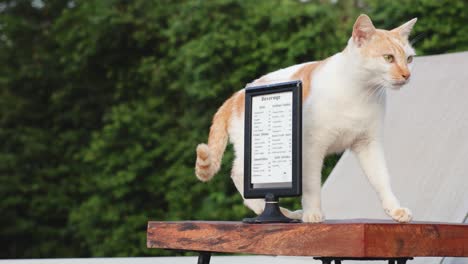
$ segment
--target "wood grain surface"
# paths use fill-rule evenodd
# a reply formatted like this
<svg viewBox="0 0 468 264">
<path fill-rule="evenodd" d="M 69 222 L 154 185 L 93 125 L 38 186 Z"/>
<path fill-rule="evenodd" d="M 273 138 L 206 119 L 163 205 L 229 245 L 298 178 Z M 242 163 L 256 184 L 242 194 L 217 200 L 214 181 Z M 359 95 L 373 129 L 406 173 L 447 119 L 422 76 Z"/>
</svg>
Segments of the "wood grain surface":
<svg viewBox="0 0 468 264">
<path fill-rule="evenodd" d="M 301 256 L 343 257 L 398 257 L 439 256 L 468 257 L 468 224 L 431 223 L 415 222 L 408 224 L 400 224 L 389 221 L 357 220 L 348 221 L 328 221 L 318 224 L 303 223 L 297 224 L 244 224 L 240 222 L 213 222 L 201 221 L 161 222 L 153 221 L 148 223 L 147 238 L 147 248 L 158 248 L 197 251 L 258 254 L 266 255 Z"/>
</svg>

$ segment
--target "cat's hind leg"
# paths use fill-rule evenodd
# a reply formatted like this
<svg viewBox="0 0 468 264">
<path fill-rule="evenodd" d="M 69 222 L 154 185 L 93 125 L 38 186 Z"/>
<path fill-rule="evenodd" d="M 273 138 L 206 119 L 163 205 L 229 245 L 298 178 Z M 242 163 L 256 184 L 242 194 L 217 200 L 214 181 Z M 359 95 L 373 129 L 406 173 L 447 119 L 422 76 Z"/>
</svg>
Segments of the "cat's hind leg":
<svg viewBox="0 0 468 264">
<path fill-rule="evenodd" d="M 244 195 L 244 133 L 244 117 L 239 119 L 234 119 L 231 125 L 230 137 L 234 146 L 235 157 L 232 168 L 231 173 L 231 177 L 236 188 L 244 199 L 244 204 L 249 208 L 254 211 L 257 215 L 262 213 L 264 209 L 265 203 L 263 199 L 245 199 L 243 193 Z"/>
<path fill-rule="evenodd" d="M 302 220 L 303 215 L 303 211 L 301 210 L 291 211 L 288 209 L 281 207 L 280 208 L 281 212 L 287 217 L 291 219 Z"/>
<path fill-rule="evenodd" d="M 231 173 L 231 177 L 238 191 L 243 197 L 244 189 L 244 167 L 243 158 L 236 158 L 233 164 L 232 172 Z M 258 215 L 259 215 L 264 211 L 265 205 L 265 199 L 244 199 L 244 204 Z M 282 207 L 280 209 L 283 214 L 287 217 L 293 219 L 302 219 L 302 210 L 294 211 L 294 212 Z"/>
<path fill-rule="evenodd" d="M 242 196 L 244 200 L 244 204 L 258 215 L 262 213 L 264 209 L 265 205 L 265 203 L 264 199 L 246 199 L 243 197 L 244 189 L 244 166 L 243 157 L 236 157 L 234 161 L 231 173 L 231 177 L 233 181 L 236 188 Z"/>
</svg>

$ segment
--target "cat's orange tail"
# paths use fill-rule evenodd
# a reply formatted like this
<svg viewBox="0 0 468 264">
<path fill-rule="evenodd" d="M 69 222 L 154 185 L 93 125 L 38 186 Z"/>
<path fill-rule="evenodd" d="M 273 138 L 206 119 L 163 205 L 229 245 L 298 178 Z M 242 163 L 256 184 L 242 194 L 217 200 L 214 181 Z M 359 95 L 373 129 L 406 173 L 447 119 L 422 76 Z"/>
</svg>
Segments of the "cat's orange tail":
<svg viewBox="0 0 468 264">
<path fill-rule="evenodd" d="M 208 140 L 208 144 L 199 144 L 196 149 L 197 157 L 195 169 L 196 175 L 203 182 L 209 181 L 219 170 L 221 162 L 228 140 L 228 126 L 231 115 L 233 98 L 231 97 L 219 108 L 213 119 Z"/>
</svg>

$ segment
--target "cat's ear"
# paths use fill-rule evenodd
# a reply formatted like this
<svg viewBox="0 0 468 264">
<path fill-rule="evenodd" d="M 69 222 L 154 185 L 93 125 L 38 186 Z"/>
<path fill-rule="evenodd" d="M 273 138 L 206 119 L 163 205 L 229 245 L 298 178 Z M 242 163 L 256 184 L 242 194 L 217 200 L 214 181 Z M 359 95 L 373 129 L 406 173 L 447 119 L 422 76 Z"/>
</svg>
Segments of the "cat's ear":
<svg viewBox="0 0 468 264">
<path fill-rule="evenodd" d="M 402 37 L 408 38 L 414 26 L 417 21 L 417 18 L 414 18 L 409 21 L 398 27 L 390 31 L 394 32 L 398 32 Z"/>
<path fill-rule="evenodd" d="M 355 42 L 358 46 L 360 46 L 371 38 L 371 37 L 376 31 L 376 30 L 371 20 L 367 15 L 363 14 L 361 14 L 357 19 L 353 27 L 353 30 L 352 37 Z"/>
</svg>

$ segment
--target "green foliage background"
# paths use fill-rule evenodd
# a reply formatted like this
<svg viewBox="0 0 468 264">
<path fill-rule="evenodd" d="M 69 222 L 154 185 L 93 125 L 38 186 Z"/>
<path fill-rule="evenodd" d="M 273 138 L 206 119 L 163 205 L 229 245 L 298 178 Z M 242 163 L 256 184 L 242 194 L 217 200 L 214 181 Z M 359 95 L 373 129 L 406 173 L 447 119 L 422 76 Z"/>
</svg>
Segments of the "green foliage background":
<svg viewBox="0 0 468 264">
<path fill-rule="evenodd" d="M 142 0 L 39 1 L 1 0 L 0 5 L 0 191 L 0 258 L 123 256 L 160 255 L 168 252 L 145 249 L 145 228 L 148 220 L 212 219 L 238 220 L 250 214 L 228 176 L 233 152 L 229 150 L 224 160 L 222 172 L 208 184 L 199 183 L 194 176 L 195 145 L 206 140 L 211 117 L 224 100 L 248 82 L 270 71 L 294 64 L 324 58 L 343 49 L 350 34 L 353 22 L 359 13 L 368 13 L 379 28 L 392 28 L 414 17 L 419 17 L 414 34 L 417 40 L 415 46 L 420 55 L 468 50 L 468 5 L 466 1 L 408 1 L 398 0 L 372 1 L 368 0 L 342 1 L 244 1 L 238 0 L 198 1 Z M 327 160 L 323 175 L 327 176 L 338 157 Z M 290 199 L 287 206 L 298 207 L 298 199 Z"/>
</svg>

